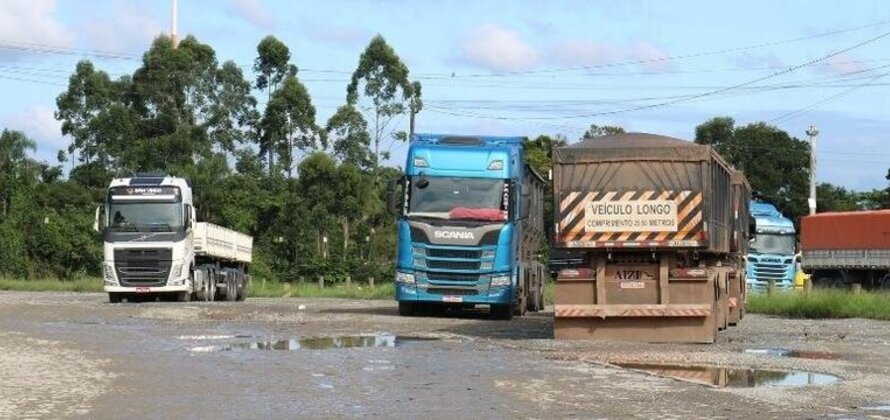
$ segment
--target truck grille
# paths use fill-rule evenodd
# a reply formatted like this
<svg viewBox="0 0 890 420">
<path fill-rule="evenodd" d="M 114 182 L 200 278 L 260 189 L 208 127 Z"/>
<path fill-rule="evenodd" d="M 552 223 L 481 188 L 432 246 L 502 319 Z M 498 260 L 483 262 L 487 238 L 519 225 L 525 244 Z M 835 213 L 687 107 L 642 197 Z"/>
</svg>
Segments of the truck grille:
<svg viewBox="0 0 890 420">
<path fill-rule="evenodd" d="M 441 281 L 461 282 L 470 283 L 477 283 L 479 279 L 479 275 L 475 274 L 442 273 L 434 272 L 428 272 L 428 278 L 432 281 L 440 280 Z"/>
<path fill-rule="evenodd" d="M 458 295 L 463 296 L 474 295 L 478 294 L 478 290 L 474 289 L 448 288 L 440 287 L 432 287 L 428 289 L 428 293 L 432 294 L 445 295 Z"/>
<path fill-rule="evenodd" d="M 427 260 L 427 267 L 431 269 L 463 270 L 479 270 L 481 263 L 480 261 L 465 261 L 443 260 Z"/>
<path fill-rule="evenodd" d="M 172 249 L 152 248 L 150 249 L 119 249 L 114 251 L 115 271 L 120 285 L 126 287 L 154 287 L 166 285 L 170 273 L 172 262 Z"/>
<path fill-rule="evenodd" d="M 759 281 L 778 280 L 780 281 L 784 279 L 787 267 L 781 264 L 753 263 L 753 271 L 755 279 Z"/>
<path fill-rule="evenodd" d="M 477 259 L 481 257 L 481 250 L 465 250 L 453 249 L 431 248 L 426 248 L 426 256 L 437 258 L 449 258 L 472 259 Z"/>
</svg>

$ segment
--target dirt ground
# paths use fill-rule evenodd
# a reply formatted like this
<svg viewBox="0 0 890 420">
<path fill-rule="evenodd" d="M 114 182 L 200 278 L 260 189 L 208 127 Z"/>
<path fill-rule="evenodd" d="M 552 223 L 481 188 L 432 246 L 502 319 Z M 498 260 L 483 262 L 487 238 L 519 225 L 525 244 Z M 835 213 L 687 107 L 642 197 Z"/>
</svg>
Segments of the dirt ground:
<svg viewBox="0 0 890 420">
<path fill-rule="evenodd" d="M 395 302 L 310 299 L 250 299 L 246 302 L 109 304 L 103 294 L 1 293 L 0 298 L 0 418 L 331 418 L 348 417 L 415 418 L 426 415 L 483 418 L 876 418 L 890 414 L 879 406 L 890 404 L 890 323 L 864 320 L 801 321 L 750 315 L 720 337 L 715 345 L 647 345 L 613 342 L 557 342 L 552 339 L 552 313 L 546 312 L 508 321 L 489 320 L 479 312 L 408 318 L 397 316 Z M 838 376 L 839 381 L 833 384 L 726 388 L 695 383 L 702 375 L 688 374 L 681 381 L 615 365 L 619 363 L 697 365 L 776 371 L 800 371 Z M 780 357 L 755 351 L 773 348 L 804 351 L 816 358 Z"/>
</svg>

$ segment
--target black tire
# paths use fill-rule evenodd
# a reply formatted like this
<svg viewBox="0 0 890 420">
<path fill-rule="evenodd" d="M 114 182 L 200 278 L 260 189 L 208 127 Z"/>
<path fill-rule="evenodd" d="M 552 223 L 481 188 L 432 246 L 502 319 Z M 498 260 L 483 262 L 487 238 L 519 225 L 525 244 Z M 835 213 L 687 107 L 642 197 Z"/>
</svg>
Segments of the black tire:
<svg viewBox="0 0 890 420">
<path fill-rule="evenodd" d="M 398 302 L 398 311 L 400 316 L 414 316 L 416 307 L 414 303 L 410 302 Z"/>
<path fill-rule="evenodd" d="M 249 283 L 246 276 L 242 276 L 238 284 L 236 299 L 238 301 L 242 301 L 246 300 L 249 290 Z"/>
<path fill-rule="evenodd" d="M 500 320 L 511 320 L 514 314 L 514 310 L 513 305 L 508 304 L 506 305 L 492 305 L 490 309 L 490 313 L 492 318 Z"/>
<path fill-rule="evenodd" d="M 187 291 L 182 291 L 184 292 L 177 292 L 175 295 L 177 303 L 178 302 L 189 302 L 191 299 L 192 293 Z"/>
<path fill-rule="evenodd" d="M 109 302 L 113 304 L 117 304 L 122 302 L 123 298 L 123 293 L 111 292 L 108 293 Z"/>
<path fill-rule="evenodd" d="M 226 282 L 225 300 L 230 302 L 234 302 L 237 297 L 238 284 L 234 276 L 228 276 L 227 283 Z"/>
</svg>

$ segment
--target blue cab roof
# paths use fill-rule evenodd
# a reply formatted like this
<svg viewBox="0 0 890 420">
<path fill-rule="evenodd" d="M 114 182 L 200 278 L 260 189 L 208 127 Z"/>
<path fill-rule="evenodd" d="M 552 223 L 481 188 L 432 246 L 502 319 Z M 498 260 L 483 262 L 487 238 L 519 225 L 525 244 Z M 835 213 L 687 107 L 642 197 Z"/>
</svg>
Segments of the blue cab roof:
<svg viewBox="0 0 890 420">
<path fill-rule="evenodd" d="M 411 139 L 407 156 L 406 175 L 413 176 L 423 172 L 428 176 L 444 176 L 506 179 L 517 176 L 522 173 L 523 158 L 522 153 L 522 137 L 482 136 L 434 134 L 414 134 Z M 501 169 L 488 169 L 497 160 L 502 162 Z M 427 166 L 419 166 L 419 162 L 424 162 Z"/>
<path fill-rule="evenodd" d="M 795 233 L 794 226 L 792 221 L 784 216 L 773 204 L 762 202 L 751 202 L 750 209 L 751 216 L 755 218 L 758 230 L 763 230 L 768 232 L 773 231 L 783 231 L 787 233 Z"/>
</svg>

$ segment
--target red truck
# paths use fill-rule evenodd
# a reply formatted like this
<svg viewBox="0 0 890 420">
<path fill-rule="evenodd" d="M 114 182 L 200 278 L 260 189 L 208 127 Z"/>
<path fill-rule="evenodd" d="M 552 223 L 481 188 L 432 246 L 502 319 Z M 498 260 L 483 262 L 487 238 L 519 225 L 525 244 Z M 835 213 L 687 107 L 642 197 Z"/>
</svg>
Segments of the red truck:
<svg viewBox="0 0 890 420">
<path fill-rule="evenodd" d="M 824 213 L 807 216 L 801 219 L 801 266 L 804 271 L 812 276 L 814 287 L 848 287 L 856 282 L 866 289 L 879 289 L 890 288 L 890 210 L 879 211 L 865 211 Z"/>
</svg>

